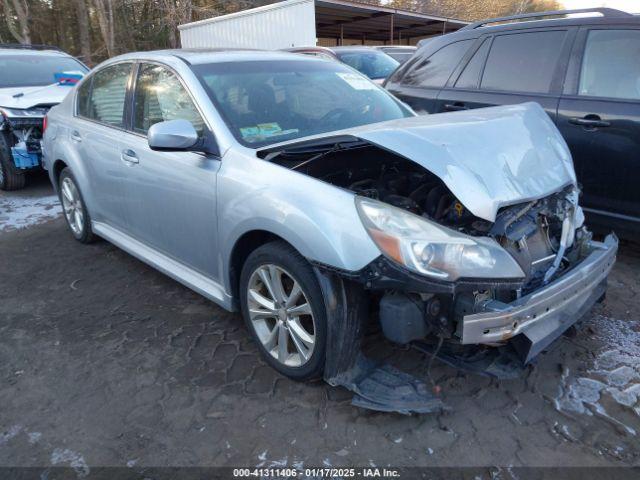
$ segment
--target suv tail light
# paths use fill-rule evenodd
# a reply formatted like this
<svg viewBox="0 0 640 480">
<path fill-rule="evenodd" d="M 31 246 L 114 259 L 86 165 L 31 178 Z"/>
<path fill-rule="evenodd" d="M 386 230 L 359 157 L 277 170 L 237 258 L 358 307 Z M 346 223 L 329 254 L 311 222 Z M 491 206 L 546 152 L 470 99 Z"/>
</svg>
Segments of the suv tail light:
<svg viewBox="0 0 640 480">
<path fill-rule="evenodd" d="M 46 114 L 43 119 L 42 130 L 42 134 L 44 134 L 47 128 L 48 120 Z"/>
</svg>

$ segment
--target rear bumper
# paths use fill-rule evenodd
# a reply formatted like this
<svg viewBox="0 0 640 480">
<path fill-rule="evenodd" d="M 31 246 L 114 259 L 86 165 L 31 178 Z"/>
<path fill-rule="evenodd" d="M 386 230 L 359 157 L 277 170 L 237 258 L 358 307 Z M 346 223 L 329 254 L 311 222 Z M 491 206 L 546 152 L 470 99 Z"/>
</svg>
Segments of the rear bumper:
<svg viewBox="0 0 640 480">
<path fill-rule="evenodd" d="M 592 251 L 578 266 L 545 287 L 508 304 L 496 301 L 486 304 L 487 311 L 464 316 L 462 322 L 462 344 L 493 344 L 500 343 L 520 335 L 516 343 L 527 343 L 526 361 L 532 358 L 586 313 L 597 300 L 602 297 L 606 289 L 606 279 L 614 264 L 618 247 L 618 240 L 612 233 L 602 242 L 592 242 Z"/>
</svg>

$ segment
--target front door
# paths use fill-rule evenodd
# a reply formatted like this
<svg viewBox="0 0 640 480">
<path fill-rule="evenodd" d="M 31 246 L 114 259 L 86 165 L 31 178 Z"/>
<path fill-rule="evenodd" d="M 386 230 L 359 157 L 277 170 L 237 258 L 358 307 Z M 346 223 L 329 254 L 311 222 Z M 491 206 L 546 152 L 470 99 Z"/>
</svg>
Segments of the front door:
<svg viewBox="0 0 640 480">
<path fill-rule="evenodd" d="M 620 220 L 636 225 L 640 231 L 640 190 L 638 184 L 640 170 L 640 29 L 619 26 L 614 29 L 585 29 L 581 32 L 576 47 L 580 52 L 574 78 L 569 78 L 568 93 L 561 98 L 558 116 L 558 125 L 571 150 L 583 193 L 582 203 L 593 221 L 601 220 L 614 225 Z"/>
<path fill-rule="evenodd" d="M 124 177 L 128 220 L 127 230 L 129 235 L 186 266 L 214 280 L 219 276 L 217 270 L 216 176 L 220 165 L 220 159 L 194 152 L 163 152 L 150 150 L 146 136 L 149 127 L 158 122 L 179 119 L 189 120 L 200 134 L 204 133 L 206 126 L 191 97 L 176 74 L 166 66 L 148 63 L 139 65 L 134 90 L 132 119 L 133 131 L 127 133 L 122 145 L 121 158 L 128 168 Z"/>
</svg>

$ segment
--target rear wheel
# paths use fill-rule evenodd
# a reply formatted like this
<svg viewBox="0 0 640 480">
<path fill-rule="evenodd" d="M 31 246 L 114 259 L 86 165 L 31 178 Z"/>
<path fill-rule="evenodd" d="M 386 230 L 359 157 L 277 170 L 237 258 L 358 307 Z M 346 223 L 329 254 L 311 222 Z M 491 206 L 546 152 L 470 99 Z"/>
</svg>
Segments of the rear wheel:
<svg viewBox="0 0 640 480">
<path fill-rule="evenodd" d="M 0 189 L 5 191 L 16 190 L 24 188 L 26 181 L 26 177 L 24 173 L 14 166 L 11 148 L 6 133 L 0 133 Z"/>
<path fill-rule="evenodd" d="M 295 250 L 284 242 L 272 242 L 260 247 L 250 254 L 242 270 L 240 281 L 240 299 L 243 316 L 248 328 L 259 347 L 266 361 L 279 372 L 295 380 L 306 380 L 320 376 L 324 368 L 327 330 L 324 302 L 319 284 L 309 263 Z"/>
<path fill-rule="evenodd" d="M 95 238 L 91 228 L 91 220 L 82 196 L 76 181 L 69 167 L 62 169 L 59 179 L 59 195 L 66 221 L 74 237 L 82 243 L 91 243 Z"/>
</svg>

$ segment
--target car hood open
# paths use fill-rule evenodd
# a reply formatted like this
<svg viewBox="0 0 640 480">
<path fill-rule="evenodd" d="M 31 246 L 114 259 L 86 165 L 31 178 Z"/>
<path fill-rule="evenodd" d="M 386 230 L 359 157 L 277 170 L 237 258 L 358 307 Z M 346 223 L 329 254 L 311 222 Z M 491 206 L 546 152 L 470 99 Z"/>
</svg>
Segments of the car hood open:
<svg viewBox="0 0 640 480">
<path fill-rule="evenodd" d="M 312 138 L 315 144 L 326 139 L 328 143 L 337 137 L 355 137 L 402 156 L 417 163 L 439 177 L 466 208 L 478 217 L 494 222 L 498 211 L 502 207 L 545 197 L 577 181 L 569 149 L 561 135 L 545 111 L 536 103 L 521 104 L 406 118 L 348 129 Z M 283 150 L 296 144 L 301 145 L 299 140 L 271 147 L 267 151 Z"/>
<path fill-rule="evenodd" d="M 74 87 L 55 83 L 47 86 L 0 88 L 0 107 L 20 109 L 28 109 L 36 106 L 43 105 L 49 106 L 59 104 Z"/>
</svg>

